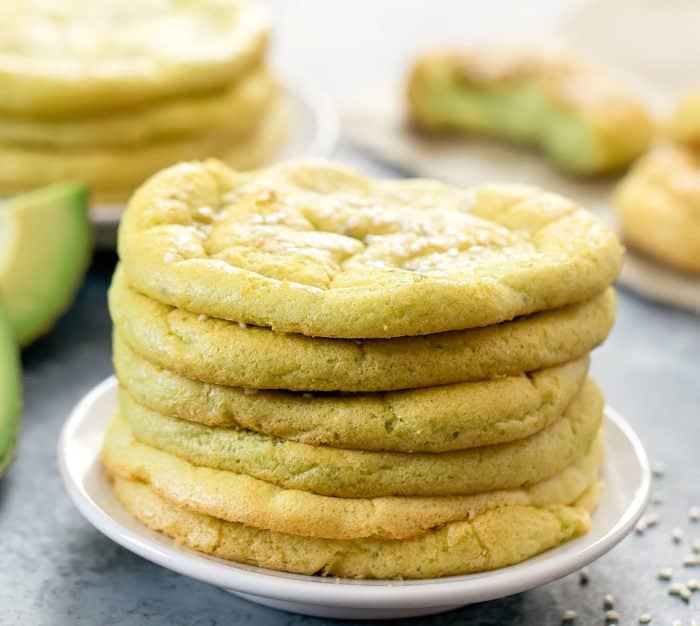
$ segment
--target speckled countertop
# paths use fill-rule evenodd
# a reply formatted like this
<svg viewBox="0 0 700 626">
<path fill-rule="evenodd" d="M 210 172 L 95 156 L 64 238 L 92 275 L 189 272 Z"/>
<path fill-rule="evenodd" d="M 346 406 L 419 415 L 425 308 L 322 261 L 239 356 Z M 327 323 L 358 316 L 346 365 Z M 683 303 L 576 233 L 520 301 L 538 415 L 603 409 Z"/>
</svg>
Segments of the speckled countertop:
<svg viewBox="0 0 700 626">
<path fill-rule="evenodd" d="M 336 623 L 262 608 L 144 561 L 102 536 L 82 518 L 66 496 L 58 473 L 55 450 L 59 429 L 71 408 L 89 388 L 110 374 L 110 324 L 106 307 L 106 290 L 115 259 L 104 255 L 97 258 L 73 307 L 52 333 L 24 353 L 25 415 L 18 458 L 0 484 L 0 626 L 129 626 L 141 624 L 171 626 L 266 624 L 270 626 Z M 686 539 L 700 539 L 700 523 L 690 523 L 687 509 L 700 502 L 700 318 L 645 301 L 622 290 L 616 327 L 608 342 L 594 354 L 593 371 L 611 403 L 632 422 L 653 459 L 665 461 L 666 474 L 655 481 L 655 489 L 664 491 L 665 503 L 653 506 L 660 516 L 660 525 L 641 536 L 634 535 L 590 567 L 590 583 L 582 587 L 575 575 L 510 598 L 472 606 L 436 617 L 408 620 L 404 623 L 485 626 L 518 625 L 541 626 L 560 624 L 564 609 L 578 611 L 577 625 L 603 625 L 603 595 L 613 593 L 622 624 L 636 624 L 639 614 L 649 611 L 655 616 L 652 624 L 670 625 L 677 619 L 687 626 L 692 618 L 700 620 L 700 592 L 687 605 L 666 593 L 667 584 L 655 579 L 660 567 L 674 567 L 678 581 L 700 576 L 700 568 L 682 570 L 679 563 L 690 548 L 673 544 L 670 531 L 677 526 L 685 529 Z M 392 174 L 346 148 L 337 156 L 376 173 Z M 290 59 L 289 73 L 302 78 L 301 65 L 308 50 Z M 300 17 L 286 9 L 282 18 L 298 36 Z M 356 83 L 361 79 L 359 68 L 350 64 L 351 50 L 334 51 L 336 57 L 347 59 Z M 330 91 L 346 91 L 352 73 L 349 69 Z M 308 2 L 307 15 L 322 9 L 322 2 Z M 532 23 L 524 16 L 511 16 L 523 28 Z M 316 37 L 331 46 L 332 36 L 324 32 Z M 414 21 L 419 3 L 414 0 L 401 5 L 413 7 Z M 380 22 L 371 25 L 378 37 Z M 369 11 L 370 2 L 356 3 Z M 397 10 L 398 2 L 385 2 Z M 387 55 L 396 54 L 384 44 Z M 447 4 L 437 0 L 430 6 Z"/>
</svg>

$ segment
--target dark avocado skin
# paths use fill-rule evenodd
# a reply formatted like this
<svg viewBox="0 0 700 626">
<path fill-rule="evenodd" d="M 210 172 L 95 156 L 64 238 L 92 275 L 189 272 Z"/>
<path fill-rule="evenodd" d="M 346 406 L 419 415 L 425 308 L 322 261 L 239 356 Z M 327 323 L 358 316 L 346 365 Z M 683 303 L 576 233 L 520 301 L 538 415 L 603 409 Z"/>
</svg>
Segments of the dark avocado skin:
<svg viewBox="0 0 700 626">
<path fill-rule="evenodd" d="M 0 475 L 4 472 L 14 456 L 19 428 L 22 400 L 19 349 L 14 338 L 12 328 L 0 301 Z"/>
</svg>

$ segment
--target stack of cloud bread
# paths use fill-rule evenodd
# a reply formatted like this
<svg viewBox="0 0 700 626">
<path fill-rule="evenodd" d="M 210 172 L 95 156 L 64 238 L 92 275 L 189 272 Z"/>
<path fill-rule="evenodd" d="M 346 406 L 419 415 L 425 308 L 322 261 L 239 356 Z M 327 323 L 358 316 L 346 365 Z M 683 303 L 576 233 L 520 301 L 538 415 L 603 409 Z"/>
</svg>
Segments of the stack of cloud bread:
<svg viewBox="0 0 700 626">
<path fill-rule="evenodd" d="M 246 175 L 212 160 L 175 166 L 151 178 L 131 199 L 119 230 L 120 263 L 108 297 L 114 325 L 114 359 L 120 386 L 119 409 L 104 438 L 103 461 L 119 500 L 142 522 L 193 548 L 226 559 L 292 572 L 362 578 L 425 578 L 486 570 L 514 564 L 585 533 L 598 497 L 603 448 L 601 391 L 587 375 L 589 352 L 606 338 L 613 324 L 615 301 L 611 285 L 620 269 L 622 250 L 613 232 L 567 199 L 528 187 L 491 184 L 468 192 L 427 180 L 375 181 L 329 162 L 291 162 Z"/>
<path fill-rule="evenodd" d="M 678 103 L 668 126 L 668 134 L 671 141 L 657 146 L 641 159 L 617 188 L 615 197 L 618 215 L 625 240 L 633 247 L 676 269 L 696 274 L 700 273 L 700 88 L 685 97 Z"/>
<path fill-rule="evenodd" d="M 269 29 L 264 14 L 244 0 L 218 0 L 138 2 L 129 3 L 118 0 L 28 0 L 0 4 L 0 178 L 0 193 L 10 193 L 66 179 L 82 181 L 90 185 L 96 198 L 124 200 L 149 176 L 163 168 L 183 160 L 216 156 L 241 169 L 259 166 L 277 150 L 285 132 L 286 115 L 278 87 L 264 63 Z"/>
<path fill-rule="evenodd" d="M 418 58 L 409 75 L 407 89 L 408 110 L 413 123 L 425 131 L 456 131 L 467 134 L 487 134 L 538 147 L 561 169 L 580 175 L 598 175 L 625 168 L 649 146 L 654 132 L 653 120 L 639 99 L 611 78 L 600 68 L 563 51 L 522 46 L 495 46 L 491 45 L 429 52 Z"/>
</svg>

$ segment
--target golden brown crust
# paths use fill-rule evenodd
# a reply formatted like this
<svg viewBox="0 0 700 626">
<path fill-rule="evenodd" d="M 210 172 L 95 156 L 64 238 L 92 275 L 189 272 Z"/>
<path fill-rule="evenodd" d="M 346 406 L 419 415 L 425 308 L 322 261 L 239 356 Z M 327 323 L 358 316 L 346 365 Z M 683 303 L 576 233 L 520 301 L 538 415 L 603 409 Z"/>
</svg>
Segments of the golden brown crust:
<svg viewBox="0 0 700 626">
<path fill-rule="evenodd" d="M 667 128 L 670 137 L 676 142 L 695 149 L 700 148 L 700 87 L 688 93 L 678 101 Z"/>
<path fill-rule="evenodd" d="M 129 424 L 138 441 L 175 455 L 197 465 L 241 473 L 291 489 L 299 489 L 329 496 L 348 497 L 463 495 L 498 489 L 511 489 L 541 481 L 557 473 L 586 452 L 601 425 L 603 408 L 603 396 L 593 381 L 589 378 L 563 415 L 548 427 L 524 439 L 496 445 L 437 454 L 419 453 L 374 452 L 313 446 L 235 429 L 212 428 L 162 415 L 141 407 L 122 391 L 119 398 L 120 412 Z"/>
<path fill-rule="evenodd" d="M 114 339 L 114 365 L 121 385 L 137 403 L 158 413 L 215 427 L 245 429 L 307 444 L 376 451 L 417 452 L 443 452 L 512 441 L 534 434 L 561 416 L 585 381 L 589 359 L 587 355 L 569 363 L 533 372 L 468 383 L 461 383 L 389 393 L 363 394 L 320 394 L 244 389 L 199 382 L 154 365 L 134 352 L 116 333 Z"/>
<path fill-rule="evenodd" d="M 468 192 L 433 181 L 375 181 L 333 162 L 289 161 L 244 176 L 214 161 L 200 163 L 184 163 L 161 172 L 136 191 L 124 215 L 119 232 L 119 250 L 123 271 L 136 289 L 158 301 L 191 312 L 315 337 L 384 338 L 419 335 L 490 325 L 523 315 L 589 299 L 611 284 L 619 272 L 623 252 L 614 233 L 598 219 L 564 198 L 527 186 L 487 185 Z"/>
<path fill-rule="evenodd" d="M 175 456 L 143 444 L 134 439 L 126 421 L 117 416 L 108 427 L 102 452 L 103 463 L 109 475 L 146 483 L 162 497 L 179 507 L 230 521 L 291 534 L 333 539 L 382 538 L 400 539 L 416 536 L 444 523 L 468 519 L 489 508 L 515 504 L 539 506 L 571 503 L 597 478 L 603 456 L 602 431 L 598 433 L 591 447 L 583 456 L 549 479 L 518 489 L 493 491 L 465 496 L 342 498 L 324 496 L 294 489 L 285 489 L 243 474 L 195 466 Z"/>
<path fill-rule="evenodd" d="M 669 145 L 655 150 L 641 160 L 617 188 L 615 195 L 617 213 L 625 240 L 632 246 L 677 269 L 696 273 L 700 272 L 700 157 L 689 150 Z"/>
<path fill-rule="evenodd" d="M 228 522 L 175 507 L 143 484 L 118 478 L 115 482 L 116 495 L 126 508 L 143 523 L 196 550 L 229 560 L 243 562 L 283 571 L 354 578 L 428 578 L 489 570 L 517 563 L 587 532 L 590 526 L 589 512 L 597 505 L 600 484 L 593 485 L 581 499 L 570 506 L 556 506 L 538 507 L 515 505 L 486 510 L 469 521 L 453 522 L 412 539 L 396 541 L 375 539 L 331 540 L 289 535 Z"/>
<path fill-rule="evenodd" d="M 133 351 L 153 363 L 186 377 L 210 383 L 253 389 L 287 389 L 303 391 L 388 391 L 486 379 L 536 370 L 576 359 L 586 354 L 606 338 L 613 324 L 615 312 L 615 293 L 610 289 L 587 302 L 522 318 L 495 326 L 426 336 L 381 340 L 356 341 L 305 337 L 301 335 L 276 333 L 269 330 L 200 316 L 167 306 L 142 295 L 129 286 L 122 271 L 117 269 L 109 295 L 109 307 L 116 330 Z"/>
</svg>

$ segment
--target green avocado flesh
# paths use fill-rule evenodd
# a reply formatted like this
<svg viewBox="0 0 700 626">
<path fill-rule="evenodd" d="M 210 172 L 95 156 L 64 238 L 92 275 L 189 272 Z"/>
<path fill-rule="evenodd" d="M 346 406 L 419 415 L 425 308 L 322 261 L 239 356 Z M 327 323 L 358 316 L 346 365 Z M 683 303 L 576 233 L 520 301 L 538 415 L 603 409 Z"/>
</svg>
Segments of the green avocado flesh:
<svg viewBox="0 0 700 626">
<path fill-rule="evenodd" d="M 557 108 L 538 90 L 532 86 L 518 85 L 495 88 L 473 88 L 451 80 L 437 79 L 425 91 L 426 97 L 423 108 L 439 124 L 464 131 L 495 135 L 514 141 L 538 146 L 565 169 L 577 172 L 594 172 L 603 166 L 606 154 L 603 147 L 595 136 L 582 120 Z"/>
<path fill-rule="evenodd" d="M 21 408 L 21 389 L 19 352 L 13 334 L 12 328 L 3 310 L 2 302 L 0 305 L 0 475 L 9 464 L 13 456 L 17 438 Z"/>
<path fill-rule="evenodd" d="M 0 289 L 11 326 L 18 344 L 23 347 L 46 332 L 69 305 L 86 269 L 90 252 L 90 230 L 87 211 L 87 189 L 82 185 L 74 182 L 54 185 L 9 199 L 0 208 Z"/>
</svg>

